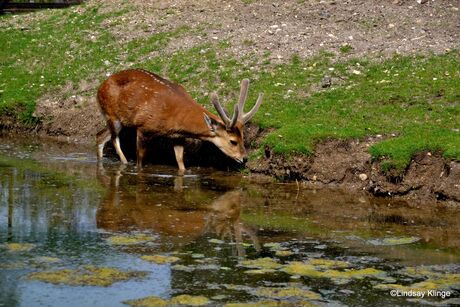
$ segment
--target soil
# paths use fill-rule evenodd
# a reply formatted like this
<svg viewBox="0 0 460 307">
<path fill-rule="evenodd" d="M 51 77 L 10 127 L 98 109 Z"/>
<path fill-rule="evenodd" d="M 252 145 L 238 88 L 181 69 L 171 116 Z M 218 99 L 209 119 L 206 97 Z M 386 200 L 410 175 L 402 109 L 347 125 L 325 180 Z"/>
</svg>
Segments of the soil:
<svg viewBox="0 0 460 307">
<path fill-rule="evenodd" d="M 460 163 L 456 161 L 450 161 L 442 157 L 441 153 L 423 152 L 416 154 L 405 171 L 396 175 L 382 171 L 380 161 L 372 161 L 371 156 L 366 149 L 380 138 L 368 138 L 364 140 L 328 140 L 317 145 L 312 156 L 299 155 L 288 157 L 273 154 L 269 148 L 265 148 L 265 157 L 250 162 L 247 168 L 256 173 L 262 173 L 283 180 L 298 180 L 310 187 L 336 186 L 353 190 L 364 190 L 376 196 L 399 198 L 424 203 L 442 202 L 454 205 L 460 205 Z"/>
<path fill-rule="evenodd" d="M 334 1 L 330 0 L 248 1 L 175 0 L 150 1 L 129 1 L 131 12 L 106 21 L 114 35 L 122 42 L 186 26 L 196 34 L 186 33 L 168 43 L 161 52 L 162 56 L 208 42 L 228 41 L 230 46 L 218 55 L 222 57 L 230 56 L 242 59 L 249 54 L 253 58 L 268 52 L 273 65 L 289 61 L 293 55 L 309 57 L 323 50 L 334 52 L 338 59 L 352 57 L 383 58 L 394 54 L 427 53 L 440 53 L 459 47 L 460 35 L 459 0 L 430 1 L 420 4 L 414 0 L 372 0 Z M 273 154 L 269 148 L 265 148 L 265 158 L 251 162 L 248 166 L 251 171 L 270 175 L 285 180 L 303 180 L 314 186 L 329 185 L 345 185 L 350 188 L 366 190 L 376 195 L 446 201 L 460 203 L 460 163 L 446 160 L 438 153 L 421 153 L 414 158 L 404 173 L 397 176 L 383 175 L 378 161 L 372 161 L 367 149 L 377 138 L 363 140 L 338 141 L 330 140 L 318 144 L 313 156 L 281 157 Z M 94 143 L 95 134 L 104 126 L 95 98 L 98 77 L 94 77 L 76 84 L 70 83 L 58 90 L 48 93 L 38 101 L 35 116 L 42 122 L 36 129 L 41 135 L 52 136 L 74 143 Z M 217 152 L 214 147 L 191 142 L 192 149 L 188 159 L 191 163 L 204 160 L 198 158 L 204 149 L 208 156 Z M 247 132 L 247 144 L 256 144 L 265 132 L 254 126 L 250 126 Z M 102 1 L 90 0 L 90 4 L 103 3 L 101 10 L 116 10 L 126 2 L 119 0 Z M 10 117 L 2 114 L 0 129 L 20 129 Z M 27 18 L 14 18 L 9 21 L 11 26 L 28 27 Z M 31 14 L 30 22 L 42 18 L 43 14 Z M 352 46 L 346 54 L 340 52 L 340 48 L 346 45 Z M 68 92 L 76 94 L 68 98 Z"/>
</svg>

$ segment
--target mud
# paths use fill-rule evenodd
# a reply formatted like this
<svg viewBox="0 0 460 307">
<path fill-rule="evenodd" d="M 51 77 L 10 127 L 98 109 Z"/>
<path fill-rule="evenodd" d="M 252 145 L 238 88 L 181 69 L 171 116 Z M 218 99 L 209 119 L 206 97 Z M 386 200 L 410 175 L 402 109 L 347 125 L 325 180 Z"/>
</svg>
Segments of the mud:
<svg viewBox="0 0 460 307">
<path fill-rule="evenodd" d="M 281 180 L 300 180 L 304 185 L 321 187 L 328 186 L 337 186 L 354 190 L 364 190 L 376 196 L 397 198 L 415 201 L 421 203 L 430 203 L 441 202 L 453 205 L 460 205 L 460 163 L 456 161 L 450 161 L 442 157 L 441 153 L 421 152 L 412 159 L 409 165 L 403 172 L 396 175 L 383 171 L 379 161 L 373 161 L 368 151 L 369 146 L 375 143 L 379 138 L 368 138 L 364 140 L 328 140 L 317 145 L 312 156 L 298 155 L 287 157 L 273 154 L 269 148 L 265 148 L 265 157 L 248 163 L 248 168 L 253 172 L 273 176 Z"/>
</svg>

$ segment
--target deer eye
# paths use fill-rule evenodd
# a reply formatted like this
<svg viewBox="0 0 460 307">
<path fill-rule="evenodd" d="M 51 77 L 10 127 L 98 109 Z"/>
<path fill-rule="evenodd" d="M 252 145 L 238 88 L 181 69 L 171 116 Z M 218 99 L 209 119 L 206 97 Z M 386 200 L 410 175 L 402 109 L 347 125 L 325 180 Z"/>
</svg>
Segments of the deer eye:
<svg viewBox="0 0 460 307">
<path fill-rule="evenodd" d="M 238 144 L 237 141 L 233 140 L 230 140 L 230 143 L 234 146 L 236 146 Z"/>
</svg>

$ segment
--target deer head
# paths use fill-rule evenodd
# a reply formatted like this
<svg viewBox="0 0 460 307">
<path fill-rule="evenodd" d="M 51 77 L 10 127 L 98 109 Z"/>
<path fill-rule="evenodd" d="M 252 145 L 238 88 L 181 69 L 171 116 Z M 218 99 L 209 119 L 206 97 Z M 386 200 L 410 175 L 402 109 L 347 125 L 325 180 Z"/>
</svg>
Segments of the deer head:
<svg viewBox="0 0 460 307">
<path fill-rule="evenodd" d="M 246 162 L 247 156 L 244 144 L 244 126 L 254 115 L 258 111 L 263 99 L 263 93 L 260 93 L 254 106 L 248 113 L 244 113 L 244 107 L 247 97 L 249 85 L 249 79 L 244 79 L 241 83 L 240 95 L 238 104 L 235 105 L 233 115 L 230 119 L 228 113 L 225 109 L 219 102 L 218 97 L 216 93 L 212 93 L 211 100 L 222 122 L 215 120 L 206 114 L 205 115 L 205 120 L 213 135 L 209 140 L 213 143 L 223 152 L 228 156 L 241 163 Z"/>
</svg>

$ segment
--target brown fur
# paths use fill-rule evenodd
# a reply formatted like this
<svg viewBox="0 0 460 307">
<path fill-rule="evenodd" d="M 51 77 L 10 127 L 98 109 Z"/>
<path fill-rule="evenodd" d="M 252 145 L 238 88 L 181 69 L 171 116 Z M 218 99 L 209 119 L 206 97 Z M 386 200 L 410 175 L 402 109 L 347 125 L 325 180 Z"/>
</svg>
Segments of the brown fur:
<svg viewBox="0 0 460 307">
<path fill-rule="evenodd" d="M 102 158 L 102 150 L 106 142 L 111 138 L 123 164 L 127 162 L 119 145 L 118 135 L 122 127 L 132 127 L 137 129 L 137 155 L 138 165 L 140 168 L 145 154 L 144 139 L 145 134 L 170 137 L 176 139 L 178 143 L 175 147 L 176 157 L 180 170 L 184 170 L 182 139 L 188 137 L 211 141 L 230 157 L 241 162 L 246 159 L 246 153 L 243 142 L 243 123 L 239 121 L 232 127 L 228 128 L 219 117 L 213 114 L 196 102 L 184 89 L 181 85 L 175 84 L 155 74 L 142 70 L 135 69 L 117 72 L 104 81 L 98 90 L 97 97 L 101 110 L 107 121 L 107 128 L 99 132 L 97 136 L 97 141 L 99 149 L 97 157 Z M 205 115 L 209 117 L 209 123 L 205 119 Z"/>
</svg>

